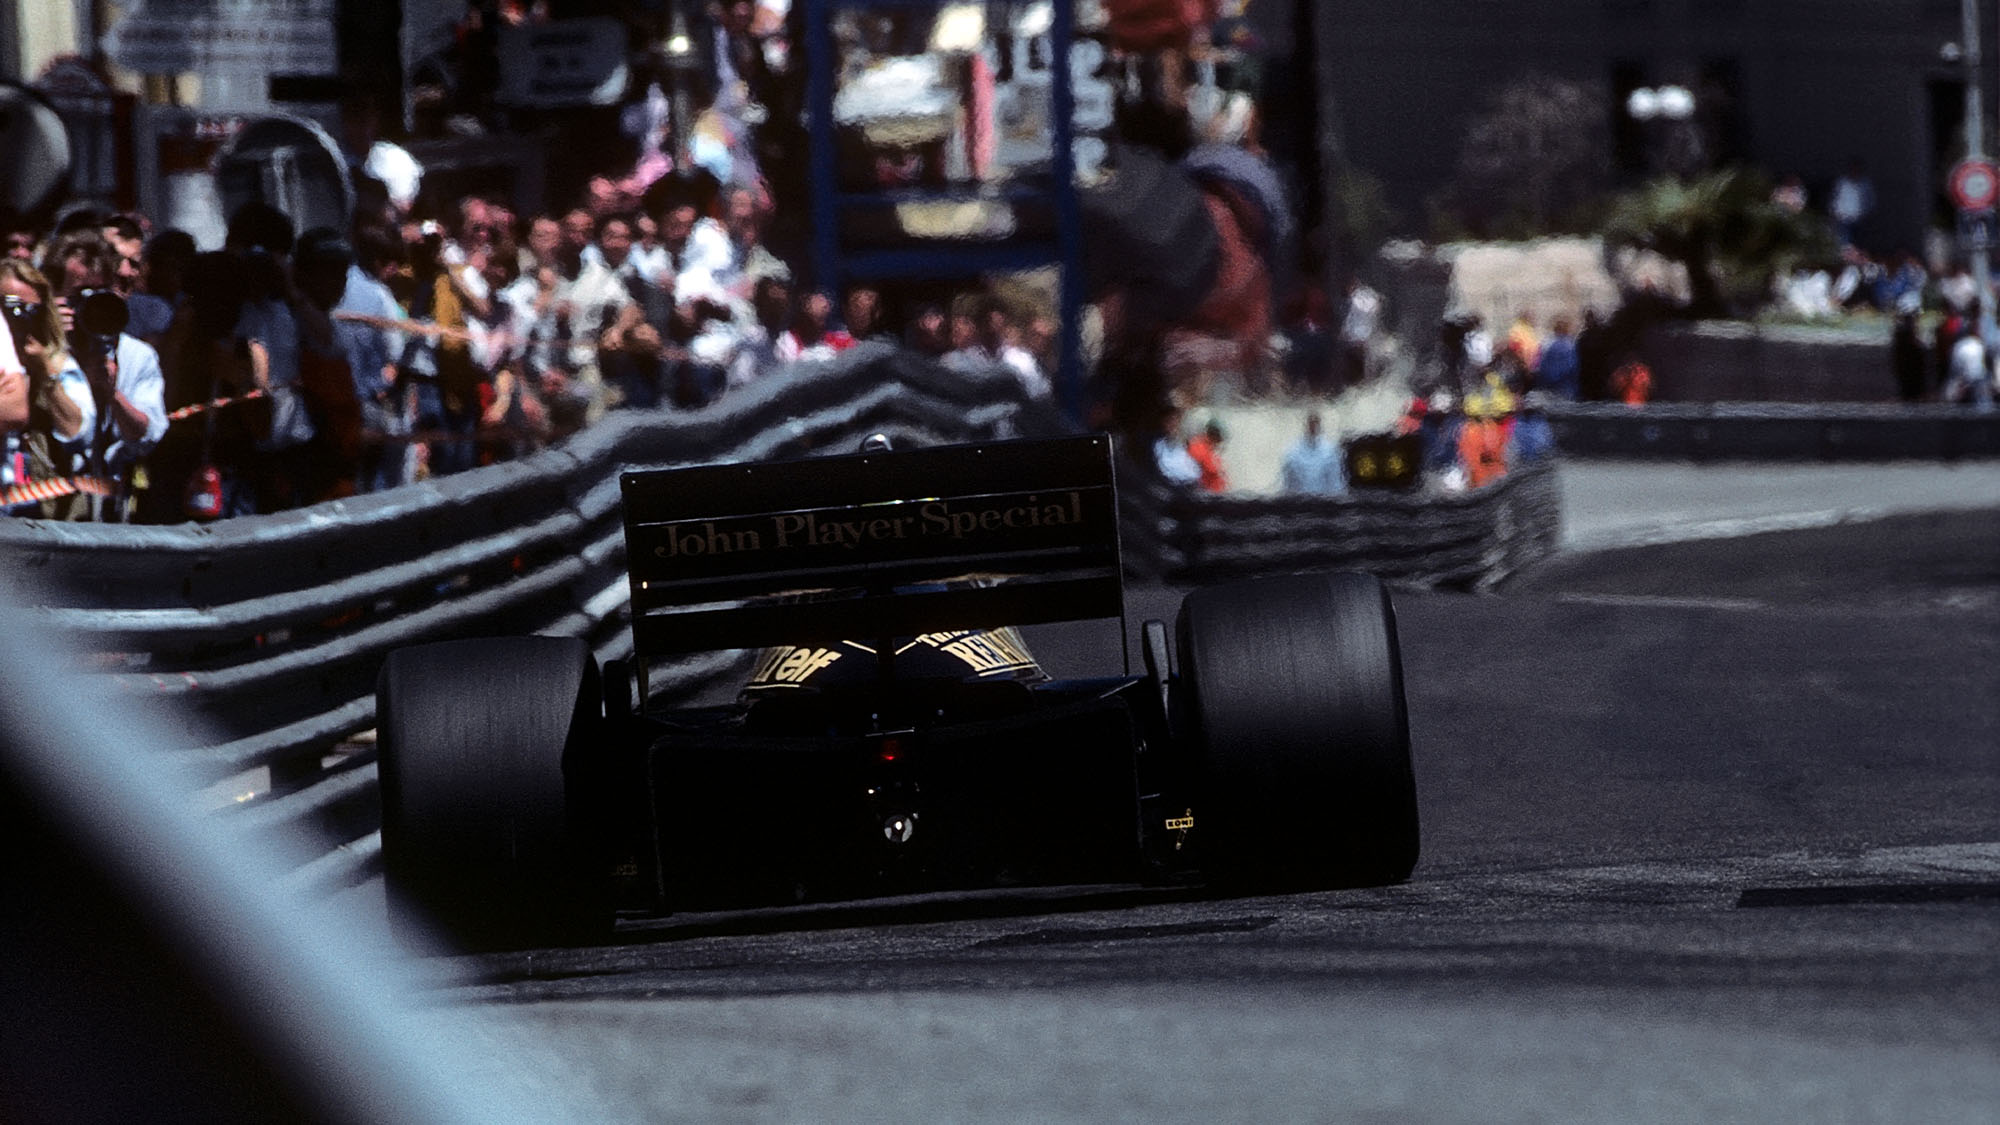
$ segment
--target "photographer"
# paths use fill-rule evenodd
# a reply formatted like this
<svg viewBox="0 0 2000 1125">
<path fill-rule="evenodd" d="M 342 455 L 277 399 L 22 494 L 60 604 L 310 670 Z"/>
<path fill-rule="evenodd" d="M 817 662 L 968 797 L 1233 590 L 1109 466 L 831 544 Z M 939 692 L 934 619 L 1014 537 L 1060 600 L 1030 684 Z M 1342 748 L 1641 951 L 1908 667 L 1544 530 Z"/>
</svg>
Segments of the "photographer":
<svg viewBox="0 0 2000 1125">
<path fill-rule="evenodd" d="M 61 237 L 48 251 L 45 262 L 63 291 L 58 306 L 69 350 L 88 382 L 97 418 L 83 452 L 84 474 L 111 483 L 111 495 L 93 501 L 90 518 L 122 523 L 129 507 L 135 469 L 165 434 L 167 427 L 162 370 L 156 349 L 124 331 L 129 320 L 126 304 L 112 289 L 120 259 L 112 245 L 97 231 L 80 231 Z"/>
<path fill-rule="evenodd" d="M 48 499 L 21 499 L 8 505 L 9 514 L 58 518 L 81 518 L 87 511 L 87 500 L 74 489 L 63 489 L 60 482 L 74 473 L 75 463 L 98 419 L 91 390 L 82 370 L 70 359 L 65 348 L 61 321 L 51 286 L 41 274 L 23 260 L 0 258 L 0 318 L 5 320 L 7 332 L 0 334 L 0 431 L 4 431 L 6 458 L 0 465 L 0 487 L 12 488 L 39 483 L 58 490 Z"/>
</svg>

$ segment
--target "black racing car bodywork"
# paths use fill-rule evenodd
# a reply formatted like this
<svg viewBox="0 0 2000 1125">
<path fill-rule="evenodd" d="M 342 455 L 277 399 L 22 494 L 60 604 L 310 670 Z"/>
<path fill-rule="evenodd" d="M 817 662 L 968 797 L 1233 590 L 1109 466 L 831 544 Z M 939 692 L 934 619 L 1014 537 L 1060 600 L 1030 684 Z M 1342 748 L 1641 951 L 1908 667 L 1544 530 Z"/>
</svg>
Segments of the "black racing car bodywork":
<svg viewBox="0 0 2000 1125">
<path fill-rule="evenodd" d="M 393 653 L 380 685 L 384 865 L 395 910 L 475 945 L 575 939 L 607 926 L 614 912 L 727 908 L 966 887 L 1191 879 L 1282 889 L 1399 881 L 1416 861 L 1415 807 L 1393 617 L 1380 584 L 1363 575 L 1302 575 L 1190 593 L 1178 623 L 1179 670 L 1171 669 L 1165 625 L 1145 623 L 1142 666 L 1083 680 L 1050 680 L 1013 626 L 1123 616 L 1115 479 L 1109 438 L 1091 436 L 626 473 L 621 477 L 634 619 L 635 658 L 598 668 L 581 643 L 553 637 L 450 642 Z M 723 648 L 761 648 L 742 695 L 725 706 L 664 710 L 645 706 L 648 663 L 663 656 Z"/>
</svg>

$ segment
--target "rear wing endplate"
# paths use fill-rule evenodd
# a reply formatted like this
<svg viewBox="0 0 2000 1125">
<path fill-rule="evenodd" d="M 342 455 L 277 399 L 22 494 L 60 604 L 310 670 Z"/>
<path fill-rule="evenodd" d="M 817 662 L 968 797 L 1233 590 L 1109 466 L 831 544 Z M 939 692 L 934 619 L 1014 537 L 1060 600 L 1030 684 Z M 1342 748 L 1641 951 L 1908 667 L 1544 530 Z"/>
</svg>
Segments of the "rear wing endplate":
<svg viewBox="0 0 2000 1125">
<path fill-rule="evenodd" d="M 642 656 L 775 645 L 913 636 L 935 631 L 1122 616 L 1123 605 L 1114 474 L 1109 437 L 1089 435 L 783 461 L 628 471 L 621 478 L 636 650 Z"/>
</svg>

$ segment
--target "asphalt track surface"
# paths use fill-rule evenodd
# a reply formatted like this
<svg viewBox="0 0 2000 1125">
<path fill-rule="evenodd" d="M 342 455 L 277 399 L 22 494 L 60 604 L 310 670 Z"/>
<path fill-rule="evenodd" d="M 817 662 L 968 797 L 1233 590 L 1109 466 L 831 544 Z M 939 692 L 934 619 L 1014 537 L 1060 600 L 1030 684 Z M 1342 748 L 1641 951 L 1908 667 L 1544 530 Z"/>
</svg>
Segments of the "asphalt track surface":
<svg viewBox="0 0 2000 1125">
<path fill-rule="evenodd" d="M 2000 513 L 1974 509 L 1563 557 L 1493 596 L 1398 593 L 1424 831 L 1424 858 L 1408 885 L 1377 890 L 1233 899 L 1129 887 L 979 894 L 631 922 L 605 947 L 436 960 L 421 1005 L 485 1050 L 491 1069 L 462 1077 L 524 1089 L 524 1115 L 588 1121 L 1791 1121 L 2000 1122 Z M 1037 629 L 1030 642 L 1055 674 L 1098 672 L 1120 659 L 1115 627 Z M 1130 590 L 1131 617 L 1172 619 L 1178 591 Z"/>
</svg>

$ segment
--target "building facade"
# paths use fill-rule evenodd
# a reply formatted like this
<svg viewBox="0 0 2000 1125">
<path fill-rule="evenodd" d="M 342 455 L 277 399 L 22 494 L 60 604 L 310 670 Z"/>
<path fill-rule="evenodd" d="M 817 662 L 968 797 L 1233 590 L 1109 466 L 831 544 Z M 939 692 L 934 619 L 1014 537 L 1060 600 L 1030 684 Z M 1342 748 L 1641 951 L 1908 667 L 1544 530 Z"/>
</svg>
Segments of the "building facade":
<svg viewBox="0 0 2000 1125">
<path fill-rule="evenodd" d="M 1830 184 L 1852 160 L 1862 161 L 1877 190 L 1877 206 L 1860 239 L 1877 252 L 1921 248 L 1928 228 L 1951 220 L 1942 195 L 1943 174 L 1962 153 L 1965 83 L 1960 0 L 1315 0 L 1313 25 L 1323 82 L 1321 106 L 1343 159 L 1383 180 L 1406 228 L 1419 232 L 1428 198 L 1450 181 L 1466 124 L 1508 80 L 1534 72 L 1597 85 L 1606 94 L 1616 163 L 1632 179 L 1644 168 L 1644 128 L 1624 111 L 1627 94 L 1640 87 L 1675 84 L 1694 90 L 1711 160 L 1745 162 L 1778 177 L 1796 173 L 1821 207 Z M 1985 64 L 1980 75 L 1989 124 L 1993 118 L 2000 61 L 1992 3 L 1980 3 Z"/>
</svg>

